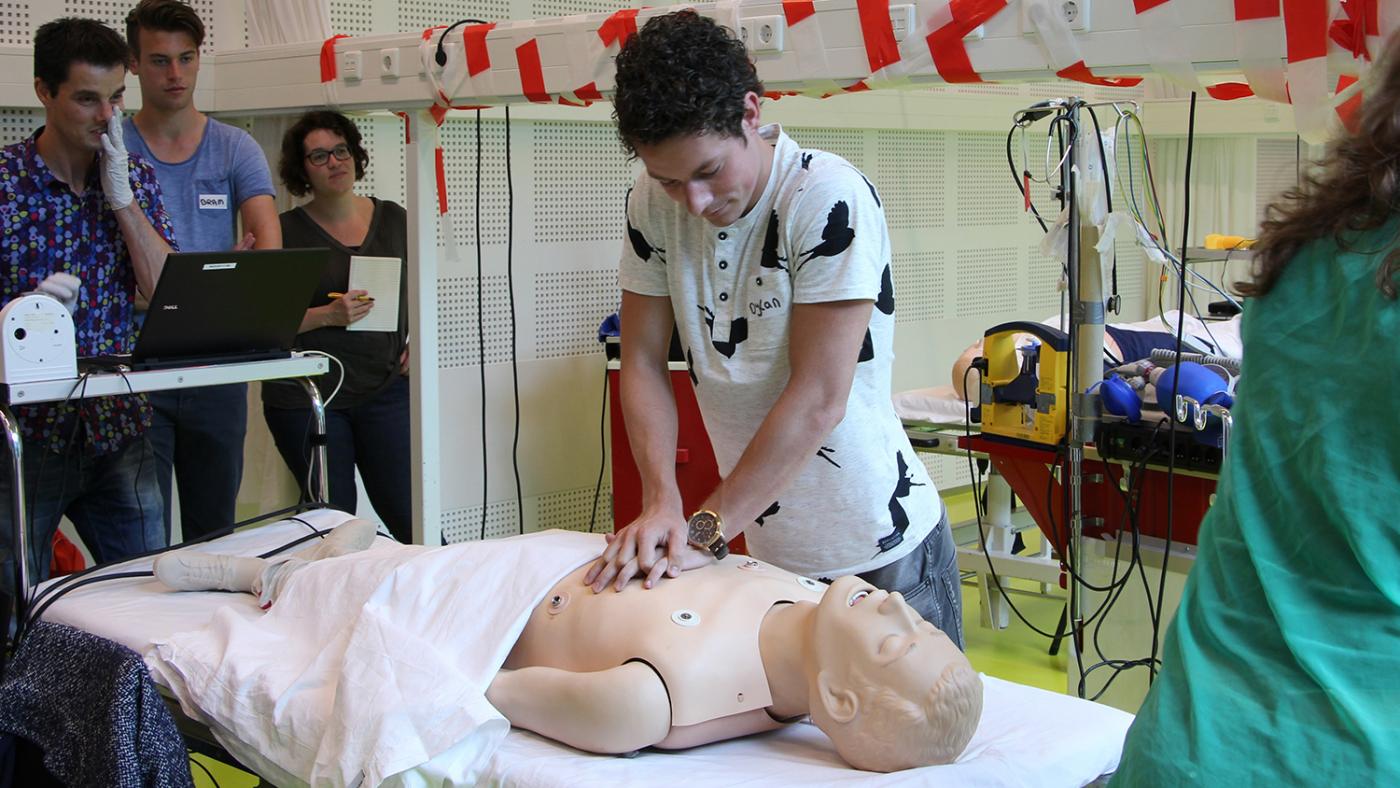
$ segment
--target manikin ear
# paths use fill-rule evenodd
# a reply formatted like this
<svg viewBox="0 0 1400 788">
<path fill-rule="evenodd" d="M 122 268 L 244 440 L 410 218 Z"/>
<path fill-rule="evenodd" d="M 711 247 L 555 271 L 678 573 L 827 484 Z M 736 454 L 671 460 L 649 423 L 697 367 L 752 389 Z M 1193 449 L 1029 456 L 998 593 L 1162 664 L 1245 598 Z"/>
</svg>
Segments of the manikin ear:
<svg viewBox="0 0 1400 788">
<path fill-rule="evenodd" d="M 859 699 L 855 692 L 848 688 L 838 686 L 829 671 L 821 671 L 818 675 L 817 680 L 819 701 L 830 718 L 835 722 L 842 724 L 850 723 L 859 712 Z"/>
</svg>

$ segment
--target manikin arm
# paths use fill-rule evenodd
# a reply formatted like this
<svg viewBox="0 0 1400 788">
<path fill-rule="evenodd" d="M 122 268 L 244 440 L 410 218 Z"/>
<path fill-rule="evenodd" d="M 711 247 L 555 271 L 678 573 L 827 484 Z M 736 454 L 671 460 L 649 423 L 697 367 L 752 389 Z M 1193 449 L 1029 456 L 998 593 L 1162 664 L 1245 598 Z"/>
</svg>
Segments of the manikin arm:
<svg viewBox="0 0 1400 788">
<path fill-rule="evenodd" d="M 613 754 L 630 752 L 661 742 L 669 733 L 671 720 L 669 700 L 664 684 L 654 671 L 645 664 L 633 662 L 612 669 L 594 672 L 576 672 L 540 666 L 500 671 L 487 689 L 487 698 L 514 726 L 526 729 L 586 751 Z"/>
</svg>

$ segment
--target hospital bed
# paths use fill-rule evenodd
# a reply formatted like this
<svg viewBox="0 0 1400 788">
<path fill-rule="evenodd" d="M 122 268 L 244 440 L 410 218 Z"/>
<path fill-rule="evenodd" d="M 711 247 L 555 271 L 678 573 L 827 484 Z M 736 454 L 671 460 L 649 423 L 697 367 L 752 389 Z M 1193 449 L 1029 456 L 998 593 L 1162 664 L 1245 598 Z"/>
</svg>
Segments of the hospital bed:
<svg viewBox="0 0 1400 788">
<path fill-rule="evenodd" d="M 985 708 L 980 727 L 964 753 L 955 764 L 884 775 L 856 771 L 843 764 L 820 731 L 805 722 L 768 734 L 677 752 L 645 751 L 631 758 L 590 755 L 523 731 L 512 730 L 494 751 L 486 755 L 451 748 L 415 769 L 393 776 L 385 785 L 485 784 L 537 788 L 556 786 L 655 784 L 684 774 L 688 785 L 717 785 L 789 783 L 862 786 L 927 785 L 1086 785 L 1115 769 L 1131 715 L 1104 706 L 985 676 Z M 127 645 L 155 666 L 154 644 L 177 633 L 206 626 L 217 611 L 251 620 L 264 615 L 250 594 L 171 592 L 152 578 L 131 578 L 93 584 L 69 593 L 48 609 L 44 620 L 67 624 Z M 280 786 L 302 784 L 245 741 L 252 733 L 205 726 L 209 718 L 174 686 L 162 683 L 185 735 L 216 742 L 236 762 Z M 306 522 L 283 522 L 234 534 L 199 549 L 256 555 L 308 534 L 307 523 L 319 529 L 331 528 L 349 515 L 323 509 L 300 517 Z M 139 559 L 109 571 L 149 569 L 150 559 Z M 204 742 L 193 747 L 208 752 Z"/>
</svg>

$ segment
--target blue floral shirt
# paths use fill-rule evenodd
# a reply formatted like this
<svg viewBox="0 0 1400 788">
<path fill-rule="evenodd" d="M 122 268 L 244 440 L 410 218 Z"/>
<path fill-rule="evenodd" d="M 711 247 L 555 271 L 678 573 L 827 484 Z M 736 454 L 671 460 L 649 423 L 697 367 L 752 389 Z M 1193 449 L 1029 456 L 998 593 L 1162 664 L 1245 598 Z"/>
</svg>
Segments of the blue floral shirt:
<svg viewBox="0 0 1400 788">
<path fill-rule="evenodd" d="M 36 142 L 43 128 L 24 141 L 0 149 L 0 304 L 33 289 L 53 272 L 71 273 L 82 281 L 74 316 L 78 356 L 131 352 L 135 339 L 135 273 L 114 212 L 107 207 L 96 164 L 90 168 L 81 196 L 55 177 L 39 155 Z M 144 394 L 12 408 L 27 441 L 58 453 L 75 444 L 94 456 L 114 452 L 143 434 L 152 419 Z M 130 178 L 135 200 L 160 235 L 175 248 L 174 233 L 163 204 L 153 168 L 141 158 L 130 157 Z"/>
</svg>

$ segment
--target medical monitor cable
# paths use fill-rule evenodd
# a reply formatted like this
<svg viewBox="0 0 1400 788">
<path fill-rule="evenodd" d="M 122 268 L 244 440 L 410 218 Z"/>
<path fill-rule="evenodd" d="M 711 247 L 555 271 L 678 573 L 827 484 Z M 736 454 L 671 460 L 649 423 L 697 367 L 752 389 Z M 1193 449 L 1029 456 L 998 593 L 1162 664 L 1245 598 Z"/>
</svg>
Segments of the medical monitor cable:
<svg viewBox="0 0 1400 788">
<path fill-rule="evenodd" d="M 599 429 L 600 463 L 590 515 L 589 533 L 593 533 L 595 528 L 598 503 L 600 498 L 601 486 L 606 465 L 606 420 L 608 409 L 609 371 L 605 364 L 603 376 L 602 403 L 600 416 Z"/>
<path fill-rule="evenodd" d="M 454 29 L 464 24 L 475 24 L 480 25 L 488 23 L 478 19 L 467 18 L 459 20 L 446 27 L 443 32 L 439 37 L 435 53 L 435 61 L 438 66 L 445 67 L 447 63 L 447 56 L 444 46 L 444 42 L 448 34 Z"/>
<path fill-rule="evenodd" d="M 519 461 L 519 448 L 521 424 L 517 353 L 517 323 L 513 269 L 513 231 L 514 207 L 511 140 L 510 108 L 508 104 L 505 109 L 505 162 L 507 193 L 507 248 L 506 259 L 507 285 L 510 315 L 510 337 L 514 424 L 512 448 L 512 463 L 516 493 L 518 533 L 523 535 L 525 531 L 523 512 L 523 500 Z"/>
<path fill-rule="evenodd" d="M 1176 426 L 1175 403 L 1180 384 L 1179 377 L 1174 376 L 1167 405 L 1164 409 L 1172 426 L 1168 439 L 1169 452 L 1167 474 L 1166 521 L 1162 563 L 1158 583 L 1155 621 L 1161 621 L 1166 579 L 1173 535 L 1174 499 L 1177 430 Z M 1192 90 L 1188 113 L 1188 128 L 1183 186 L 1183 222 L 1181 252 L 1181 260 L 1184 268 L 1189 235 L 1191 183 L 1190 178 L 1193 152 L 1195 116 L 1197 93 Z M 1185 275 L 1179 279 L 1178 302 L 1178 321 L 1175 348 L 1175 366 L 1180 367 L 1184 329 Z M 1159 627 L 1154 627 L 1151 645 L 1151 658 L 1156 661 L 1159 645 Z M 1155 663 L 1149 665 L 1149 686 L 1155 681 L 1156 671 Z M 1161 397 L 1159 390 L 1159 406 Z"/>
<path fill-rule="evenodd" d="M 476 168 L 475 179 L 475 228 L 477 275 L 477 294 L 478 361 L 481 401 L 480 406 L 481 424 L 482 471 L 482 505 L 480 539 L 485 540 L 489 496 L 488 473 L 487 410 L 487 389 L 485 368 L 486 364 L 484 334 L 483 295 L 484 287 L 481 216 L 482 150 L 482 125 L 481 108 L 475 111 Z"/>
</svg>

